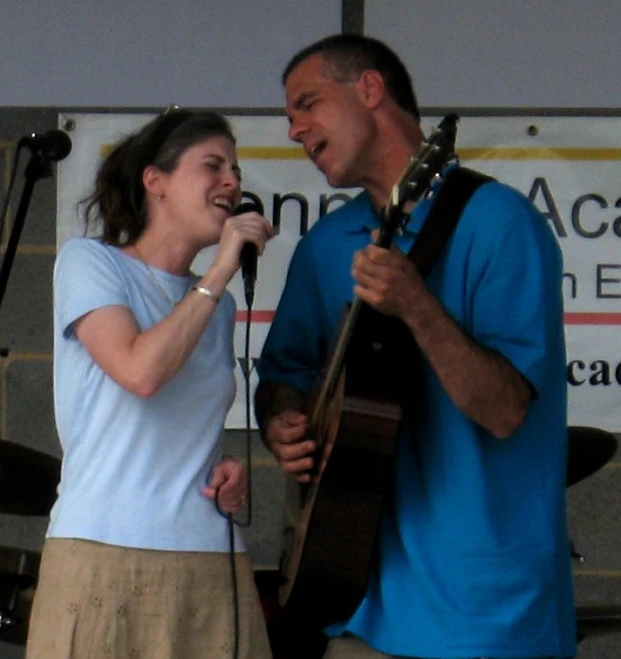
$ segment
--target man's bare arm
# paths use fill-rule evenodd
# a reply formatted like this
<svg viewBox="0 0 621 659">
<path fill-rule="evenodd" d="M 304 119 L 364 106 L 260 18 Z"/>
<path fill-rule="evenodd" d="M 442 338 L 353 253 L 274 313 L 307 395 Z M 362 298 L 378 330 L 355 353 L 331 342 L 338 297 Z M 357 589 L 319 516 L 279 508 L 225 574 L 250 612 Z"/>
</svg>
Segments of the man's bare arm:
<svg viewBox="0 0 621 659">
<path fill-rule="evenodd" d="M 371 245 L 356 254 L 352 274 L 358 282 L 354 290 L 361 298 L 382 312 L 401 318 L 408 327 L 440 380 L 447 394 L 463 413 L 498 438 L 507 438 L 524 422 L 533 393 L 531 386 L 516 368 L 502 355 L 477 344 L 454 321 L 437 298 L 429 291 L 413 263 L 396 249 L 387 250 Z"/>
<path fill-rule="evenodd" d="M 265 430 L 271 419 L 287 410 L 304 413 L 305 403 L 305 394 L 287 383 L 276 381 L 267 381 L 265 382 L 260 382 L 255 393 L 255 414 L 262 437 L 265 442 Z"/>
<path fill-rule="evenodd" d="M 502 355 L 479 345 L 467 336 L 446 312 L 439 301 L 429 295 L 428 311 L 408 323 L 419 345 L 436 373 L 448 395 L 464 414 L 499 438 L 507 438 L 524 422 L 533 394 L 533 388 L 517 369 Z"/>
</svg>

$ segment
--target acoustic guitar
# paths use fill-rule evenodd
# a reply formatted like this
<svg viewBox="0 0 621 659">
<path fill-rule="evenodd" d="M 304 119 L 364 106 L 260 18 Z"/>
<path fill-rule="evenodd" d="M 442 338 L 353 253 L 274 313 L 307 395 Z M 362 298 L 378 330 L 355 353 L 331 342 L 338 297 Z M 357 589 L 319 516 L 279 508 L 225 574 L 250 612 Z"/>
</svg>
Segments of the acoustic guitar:
<svg viewBox="0 0 621 659">
<path fill-rule="evenodd" d="M 312 483 L 301 485 L 291 479 L 287 486 L 284 515 L 284 546 L 280 566 L 279 601 L 285 612 L 319 626 L 346 619 L 354 612 L 363 597 L 372 563 L 384 503 L 390 491 L 401 415 L 400 395 L 383 379 L 388 374 L 375 368 L 368 369 L 367 377 L 361 377 L 361 368 L 350 368 L 354 363 L 368 366 L 366 358 L 360 359 L 360 351 L 351 351 L 363 335 L 368 312 L 375 312 L 356 297 L 347 310 L 313 396 L 309 411 L 310 435 L 318 445 Z M 389 199 L 381 214 L 381 228 L 376 244 L 382 247 L 389 247 L 397 230 L 406 224 L 410 217 L 402 210 L 408 201 L 417 201 L 429 191 L 432 181 L 453 157 L 458 116 L 449 114 L 430 135 L 393 188 Z M 382 346 L 394 340 L 388 335 L 385 341 L 371 339 L 369 351 L 377 354 L 376 362 L 381 362 Z M 397 319 L 388 319 L 403 326 Z"/>
</svg>

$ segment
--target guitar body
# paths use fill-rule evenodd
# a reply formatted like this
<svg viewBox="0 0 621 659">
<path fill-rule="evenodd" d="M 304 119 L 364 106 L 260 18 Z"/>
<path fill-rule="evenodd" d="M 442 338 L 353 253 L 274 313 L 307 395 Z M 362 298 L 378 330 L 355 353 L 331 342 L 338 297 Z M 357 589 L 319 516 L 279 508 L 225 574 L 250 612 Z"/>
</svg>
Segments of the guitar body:
<svg viewBox="0 0 621 659">
<path fill-rule="evenodd" d="M 400 405 L 395 401 L 348 394 L 346 370 L 341 376 L 336 393 L 324 415 L 320 427 L 311 429 L 310 437 L 315 437 L 320 445 L 317 456 L 318 472 L 313 484 L 301 486 L 293 481 L 289 483 L 285 500 L 284 548 L 281 564 L 280 603 L 296 615 L 303 615 L 320 626 L 346 619 L 353 613 L 363 597 L 372 564 L 381 517 L 392 480 L 401 411 Z"/>
</svg>

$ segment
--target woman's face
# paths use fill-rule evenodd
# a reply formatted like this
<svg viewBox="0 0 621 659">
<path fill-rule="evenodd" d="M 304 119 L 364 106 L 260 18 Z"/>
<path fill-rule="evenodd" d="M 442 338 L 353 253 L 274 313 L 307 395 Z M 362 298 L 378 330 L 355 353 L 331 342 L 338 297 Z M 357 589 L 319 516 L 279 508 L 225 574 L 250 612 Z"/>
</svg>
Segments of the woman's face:
<svg viewBox="0 0 621 659">
<path fill-rule="evenodd" d="M 212 136 L 189 148 L 182 154 L 174 171 L 163 175 L 162 184 L 162 195 L 170 218 L 174 223 L 176 231 L 186 231 L 189 237 L 193 237 L 206 244 L 211 244 L 218 241 L 224 223 L 241 200 L 241 177 L 234 144 L 226 136 Z"/>
</svg>

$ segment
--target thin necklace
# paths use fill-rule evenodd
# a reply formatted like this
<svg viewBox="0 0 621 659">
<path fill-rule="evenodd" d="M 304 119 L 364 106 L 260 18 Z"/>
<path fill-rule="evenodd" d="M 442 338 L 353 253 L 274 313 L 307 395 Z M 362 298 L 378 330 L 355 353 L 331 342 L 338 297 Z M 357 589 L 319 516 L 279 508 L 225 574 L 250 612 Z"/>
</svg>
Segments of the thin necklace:
<svg viewBox="0 0 621 659">
<path fill-rule="evenodd" d="M 164 287 L 160 283 L 149 265 L 143 257 L 138 248 L 134 243 L 133 247 L 140 260 L 144 265 L 151 280 L 155 285 L 162 293 L 172 308 L 179 304 L 184 298 L 187 293 L 187 289 L 178 301 L 176 302 L 172 299 Z"/>
</svg>

